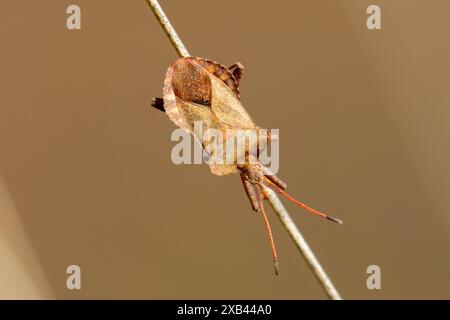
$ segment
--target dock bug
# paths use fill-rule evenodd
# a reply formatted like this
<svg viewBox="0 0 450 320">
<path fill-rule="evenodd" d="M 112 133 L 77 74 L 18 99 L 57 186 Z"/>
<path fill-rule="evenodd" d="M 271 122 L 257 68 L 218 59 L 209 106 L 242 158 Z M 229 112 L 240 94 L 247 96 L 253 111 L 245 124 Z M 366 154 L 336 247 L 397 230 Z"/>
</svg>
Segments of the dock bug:
<svg viewBox="0 0 450 320">
<path fill-rule="evenodd" d="M 253 130 L 259 135 L 260 130 L 240 102 L 239 84 L 243 73 L 243 65 L 237 63 L 228 68 L 216 62 L 206 59 L 195 57 L 185 57 L 177 60 L 168 68 L 165 79 L 162 98 L 154 98 L 151 105 L 166 113 L 175 124 L 191 133 L 201 143 L 203 148 L 210 147 L 209 142 L 204 137 L 197 134 L 194 129 L 194 123 L 200 121 L 206 129 L 215 129 L 223 133 L 221 136 L 225 143 L 235 138 L 235 134 L 228 134 L 242 130 Z M 239 149 L 244 153 L 236 156 L 244 156 L 244 163 L 228 163 L 218 164 L 214 162 L 210 163 L 211 172 L 216 175 L 225 175 L 236 173 L 240 175 L 244 188 L 252 206 L 253 210 L 261 212 L 268 232 L 276 273 L 279 271 L 277 254 L 270 226 L 263 205 L 264 196 L 263 188 L 267 187 L 284 196 L 304 209 L 321 217 L 337 223 L 343 223 L 338 219 L 327 215 L 312 208 L 293 198 L 285 192 L 286 184 L 273 174 L 257 160 L 259 149 L 259 139 L 257 139 L 256 152 L 251 152 L 251 145 Z M 216 151 L 214 148 L 208 148 L 210 155 Z M 265 139 L 270 140 L 270 135 L 266 135 Z"/>
</svg>

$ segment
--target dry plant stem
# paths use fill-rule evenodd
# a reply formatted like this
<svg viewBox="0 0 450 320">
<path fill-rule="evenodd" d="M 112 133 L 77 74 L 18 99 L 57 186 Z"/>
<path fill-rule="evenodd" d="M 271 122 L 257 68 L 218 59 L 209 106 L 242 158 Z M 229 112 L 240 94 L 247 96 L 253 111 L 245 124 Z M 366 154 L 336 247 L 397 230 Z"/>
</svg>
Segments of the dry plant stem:
<svg viewBox="0 0 450 320">
<path fill-rule="evenodd" d="M 157 0 L 146 0 L 154 14 L 157 19 L 180 57 L 188 57 L 189 53 L 171 24 Z"/>
<path fill-rule="evenodd" d="M 342 300 L 340 295 L 313 252 L 292 219 L 275 192 L 265 187 L 263 191 L 269 202 L 293 240 L 299 250 L 303 256 L 316 277 L 328 295 L 331 300 Z"/>
<path fill-rule="evenodd" d="M 341 297 L 309 246 L 280 200 L 274 191 L 264 187 L 264 193 L 266 196 L 273 209 L 277 214 L 284 226 L 320 283 L 326 292 L 330 299 L 337 300 L 342 300 Z M 180 57 L 187 57 L 189 54 L 164 12 L 157 0 L 146 0 L 169 39 Z"/>
</svg>

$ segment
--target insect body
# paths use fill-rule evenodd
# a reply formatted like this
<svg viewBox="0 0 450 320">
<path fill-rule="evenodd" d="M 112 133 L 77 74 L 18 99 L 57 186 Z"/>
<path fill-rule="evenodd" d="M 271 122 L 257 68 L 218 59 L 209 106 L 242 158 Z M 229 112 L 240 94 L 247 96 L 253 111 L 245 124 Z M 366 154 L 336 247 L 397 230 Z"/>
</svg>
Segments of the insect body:
<svg viewBox="0 0 450 320">
<path fill-rule="evenodd" d="M 252 206 L 253 210 L 261 212 L 269 235 L 275 267 L 276 274 L 278 274 L 278 260 L 271 230 L 263 205 L 264 196 L 263 189 L 267 187 L 287 198 L 308 211 L 334 222 L 343 223 L 339 220 L 326 215 L 307 206 L 291 197 L 284 191 L 287 185 L 259 162 L 257 158 L 260 151 L 261 131 L 241 104 L 240 99 L 239 85 L 243 71 L 243 66 L 238 63 L 228 68 L 214 61 L 196 57 L 185 57 L 177 60 L 168 68 L 164 84 L 163 98 L 155 98 L 152 103 L 154 107 L 164 111 L 175 124 L 193 134 L 210 156 L 219 156 L 219 150 L 211 145 L 211 141 L 196 132 L 194 124 L 199 122 L 207 129 L 215 129 L 221 133 L 220 138 L 225 144 L 235 138 L 235 133 L 245 130 L 254 132 L 258 139 L 249 142 L 249 146 L 242 148 L 232 158 L 233 162 L 209 162 L 211 172 L 216 175 L 225 175 L 236 173 L 240 175 L 244 188 Z M 270 141 L 270 134 L 262 138 Z M 236 161 L 237 158 L 246 160 L 240 162 Z"/>
</svg>

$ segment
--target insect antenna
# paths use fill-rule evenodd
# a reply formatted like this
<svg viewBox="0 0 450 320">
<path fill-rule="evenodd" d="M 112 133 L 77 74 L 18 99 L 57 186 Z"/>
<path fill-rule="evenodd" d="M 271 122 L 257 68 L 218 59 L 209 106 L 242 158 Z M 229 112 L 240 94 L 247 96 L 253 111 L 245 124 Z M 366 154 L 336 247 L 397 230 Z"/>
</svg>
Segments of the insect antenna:
<svg viewBox="0 0 450 320">
<path fill-rule="evenodd" d="M 299 201 L 292 197 L 268 178 L 268 176 L 266 176 L 266 178 L 263 183 L 271 189 L 284 196 L 294 203 L 308 211 L 325 219 L 332 221 L 336 223 L 343 224 L 343 221 L 339 219 L 325 214 L 314 209 Z"/>
<path fill-rule="evenodd" d="M 336 223 L 343 224 L 343 221 L 337 218 L 327 215 L 326 214 L 316 210 L 297 200 L 292 197 L 284 191 L 280 189 L 276 190 L 276 191 L 284 196 L 299 206 L 310 212 L 328 220 L 332 221 Z"/>
<path fill-rule="evenodd" d="M 276 275 L 280 274 L 279 273 L 279 266 L 278 257 L 271 229 L 269 222 L 262 203 L 260 203 L 259 207 L 263 217 L 269 238 L 271 246 L 274 264 L 275 272 Z"/>
</svg>

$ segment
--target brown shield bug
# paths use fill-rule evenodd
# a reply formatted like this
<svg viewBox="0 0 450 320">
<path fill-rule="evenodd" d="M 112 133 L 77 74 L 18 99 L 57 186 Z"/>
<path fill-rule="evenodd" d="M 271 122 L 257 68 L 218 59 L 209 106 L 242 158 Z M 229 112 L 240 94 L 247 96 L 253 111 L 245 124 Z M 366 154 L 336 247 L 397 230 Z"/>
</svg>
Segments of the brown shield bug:
<svg viewBox="0 0 450 320">
<path fill-rule="evenodd" d="M 240 130 L 252 130 L 258 134 L 260 130 L 240 102 L 239 85 L 243 71 L 243 65 L 237 63 L 228 68 L 216 62 L 206 59 L 195 57 L 185 57 L 177 60 L 168 68 L 164 84 L 163 97 L 153 99 L 152 106 L 165 112 L 175 124 L 191 133 L 202 145 L 205 150 L 211 155 L 217 155 L 218 151 L 210 146 L 210 141 L 206 141 L 204 137 L 197 134 L 194 129 L 194 123 L 199 122 L 207 129 L 215 129 L 222 133 L 221 138 L 222 142 L 226 142 L 235 137 L 234 133 Z M 251 150 L 251 145 L 240 148 L 242 154 L 236 156 L 242 156 L 245 161 L 219 164 L 215 162 L 210 163 L 211 172 L 216 175 L 225 175 L 236 173 L 240 175 L 245 191 L 254 210 L 262 213 L 270 241 L 276 274 L 278 274 L 278 259 L 271 229 L 263 205 L 264 196 L 263 188 L 267 187 L 284 196 L 304 209 L 321 217 L 337 223 L 343 223 L 338 219 L 327 215 L 312 208 L 293 198 L 285 192 L 286 184 L 256 160 L 259 151 L 259 145 L 257 141 Z M 265 139 L 270 140 L 270 135 L 266 135 Z M 256 153 L 251 151 L 256 149 Z"/>
</svg>

